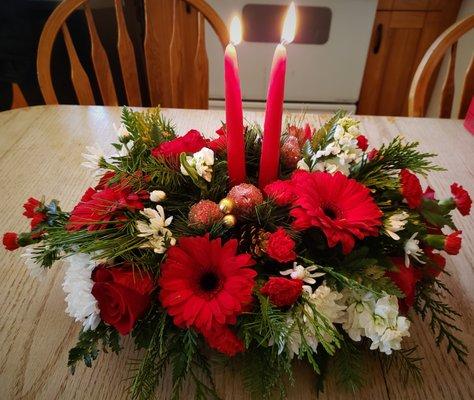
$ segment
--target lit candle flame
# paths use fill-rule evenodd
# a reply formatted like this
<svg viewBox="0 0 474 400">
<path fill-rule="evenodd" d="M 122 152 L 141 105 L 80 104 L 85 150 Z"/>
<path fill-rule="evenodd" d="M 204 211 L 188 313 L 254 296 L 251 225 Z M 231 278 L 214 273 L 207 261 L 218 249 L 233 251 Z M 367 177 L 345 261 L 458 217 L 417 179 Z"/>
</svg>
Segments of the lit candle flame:
<svg viewBox="0 0 474 400">
<path fill-rule="evenodd" d="M 296 28 L 296 8 L 294 2 L 291 2 L 286 15 L 284 23 L 283 28 L 281 39 L 282 43 L 285 44 L 291 43 L 294 40 Z"/>
<path fill-rule="evenodd" d="M 230 26 L 230 40 L 232 44 L 236 45 L 240 43 L 242 39 L 242 28 L 240 20 L 238 16 L 234 16 L 232 19 Z"/>
</svg>

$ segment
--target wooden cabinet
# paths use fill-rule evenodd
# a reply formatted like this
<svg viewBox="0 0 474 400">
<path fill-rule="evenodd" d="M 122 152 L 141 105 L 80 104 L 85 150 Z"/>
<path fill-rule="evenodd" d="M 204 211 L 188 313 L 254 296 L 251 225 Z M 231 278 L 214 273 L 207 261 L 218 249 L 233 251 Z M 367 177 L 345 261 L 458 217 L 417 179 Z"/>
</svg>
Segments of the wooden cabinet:
<svg viewBox="0 0 474 400">
<path fill-rule="evenodd" d="M 419 63 L 424 54 L 433 41 L 448 27 L 455 22 L 462 0 L 379 0 L 359 100 L 357 113 L 363 115 L 407 115 L 408 94 L 412 78 Z"/>
</svg>

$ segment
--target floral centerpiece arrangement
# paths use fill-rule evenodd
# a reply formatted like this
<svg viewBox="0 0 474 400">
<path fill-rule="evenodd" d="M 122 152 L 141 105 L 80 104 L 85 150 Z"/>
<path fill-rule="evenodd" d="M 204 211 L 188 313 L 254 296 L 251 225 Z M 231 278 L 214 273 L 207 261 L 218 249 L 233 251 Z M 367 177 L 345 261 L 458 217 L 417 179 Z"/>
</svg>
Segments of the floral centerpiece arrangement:
<svg viewBox="0 0 474 400">
<path fill-rule="evenodd" d="M 138 113 L 124 107 L 122 117 L 123 127 L 115 144 L 118 153 L 109 157 L 91 148 L 84 165 L 97 170 L 98 184 L 87 189 L 71 212 L 62 211 L 57 200 L 48 201 L 31 198 L 24 204 L 24 215 L 31 220 L 31 230 L 22 234 L 6 233 L 2 241 L 9 251 L 24 246 L 26 263 L 32 274 L 40 278 L 54 265 L 65 269 L 66 312 L 82 325 L 77 345 L 69 351 L 69 366 L 73 372 L 80 360 L 89 367 L 102 349 L 119 353 L 123 336 L 130 335 L 143 358 L 132 365 L 131 396 L 137 399 L 150 399 L 166 370 L 172 375 L 173 398 L 178 398 L 185 378 L 193 381 L 197 398 L 219 398 L 212 375 L 211 359 L 225 368 L 227 363 L 238 363 L 245 384 L 256 398 L 273 398 L 277 390 L 284 398 L 286 385 L 292 382 L 292 362 L 297 359 L 306 360 L 315 372 L 320 389 L 327 373 L 337 373 L 340 383 L 352 390 L 363 384 L 365 374 L 362 353 L 379 356 L 387 369 L 394 364 L 404 378 L 422 378 L 416 347 L 405 345 L 415 313 L 428 322 L 438 345 L 445 345 L 463 362 L 468 351 L 459 338 L 454 319 L 459 314 L 442 300 L 450 291 L 438 277 L 445 272 L 446 256 L 459 253 L 462 235 L 452 222 L 451 213 L 470 214 L 471 198 L 458 183 L 451 184 L 452 197 L 440 200 L 429 186 L 423 189 L 416 174 L 422 175 L 442 169 L 431 162 L 433 155 L 417 151 L 417 143 L 405 143 L 400 137 L 379 148 L 370 148 L 356 120 L 339 112 L 317 129 L 298 120 L 286 122 L 281 137 L 279 179 L 260 187 L 258 177 L 262 138 L 260 126 L 250 125 L 245 128 L 246 181 L 236 184 L 229 180 L 225 125 L 218 131 L 218 138 L 209 141 L 196 129 L 178 137 L 172 124 L 156 109 Z"/>
</svg>

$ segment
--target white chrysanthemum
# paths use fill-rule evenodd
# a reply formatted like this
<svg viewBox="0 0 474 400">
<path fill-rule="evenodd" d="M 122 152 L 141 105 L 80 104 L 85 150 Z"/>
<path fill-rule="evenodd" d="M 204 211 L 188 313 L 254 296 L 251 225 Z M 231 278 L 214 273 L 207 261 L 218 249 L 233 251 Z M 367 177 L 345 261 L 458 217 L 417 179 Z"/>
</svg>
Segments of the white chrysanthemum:
<svg viewBox="0 0 474 400">
<path fill-rule="evenodd" d="M 78 321 L 82 322 L 84 330 L 94 330 L 98 325 L 100 321 L 98 304 L 92 293 L 93 282 L 91 278 L 92 271 L 95 267 L 95 263 L 88 254 L 78 253 L 68 257 L 69 265 L 66 270 L 63 285 L 63 289 L 66 294 L 66 299 L 67 304 L 66 313 Z"/>
<path fill-rule="evenodd" d="M 36 250 L 34 246 L 26 246 L 21 256 L 24 260 L 26 266 L 31 276 L 41 281 L 45 280 L 46 273 L 46 269 L 40 264 L 35 260 Z"/>
<path fill-rule="evenodd" d="M 418 233 L 419 232 L 415 232 L 405 243 L 404 245 L 405 257 L 405 266 L 408 268 L 410 264 L 410 260 L 409 257 L 410 257 L 414 258 L 417 262 L 421 263 L 425 263 L 419 258 L 422 254 L 423 256 L 423 251 L 420 249 L 419 244 L 419 240 L 415 239 Z"/>
<path fill-rule="evenodd" d="M 163 254 L 167 249 L 169 245 L 173 246 L 176 242 L 175 238 L 173 238 L 172 233 L 167 227 L 171 224 L 173 217 L 171 216 L 166 219 L 163 207 L 157 204 L 156 209 L 146 208 L 139 212 L 149 220 L 149 222 L 141 221 L 137 221 L 136 225 L 139 232 L 138 236 L 148 238 L 148 242 L 143 245 L 144 248 L 153 248 L 156 253 Z"/>
<path fill-rule="evenodd" d="M 212 178 L 212 167 L 214 164 L 214 153 L 211 149 L 204 147 L 199 151 L 195 153 L 191 156 L 187 156 L 186 160 L 190 167 L 194 168 L 199 176 L 200 176 L 208 182 L 211 182 Z M 180 169 L 183 174 L 187 176 L 189 175 L 188 171 L 181 165 Z"/>
<path fill-rule="evenodd" d="M 322 272 L 313 272 L 317 270 L 317 266 L 313 265 L 308 267 L 305 267 L 294 262 L 292 267 L 294 268 L 279 272 L 280 274 L 285 276 L 289 274 L 292 279 L 299 279 L 306 283 L 311 284 L 309 285 L 313 284 L 317 281 L 313 278 L 317 278 L 326 274 Z"/>
<path fill-rule="evenodd" d="M 150 201 L 157 203 L 158 203 L 165 200 L 166 198 L 166 194 L 164 191 L 160 190 L 155 190 L 150 193 Z"/>
<path fill-rule="evenodd" d="M 384 232 L 394 240 L 399 240 L 400 236 L 395 233 L 402 230 L 403 230 L 405 226 L 408 221 L 409 215 L 406 211 L 401 211 L 403 212 L 393 214 L 384 220 Z"/>
</svg>

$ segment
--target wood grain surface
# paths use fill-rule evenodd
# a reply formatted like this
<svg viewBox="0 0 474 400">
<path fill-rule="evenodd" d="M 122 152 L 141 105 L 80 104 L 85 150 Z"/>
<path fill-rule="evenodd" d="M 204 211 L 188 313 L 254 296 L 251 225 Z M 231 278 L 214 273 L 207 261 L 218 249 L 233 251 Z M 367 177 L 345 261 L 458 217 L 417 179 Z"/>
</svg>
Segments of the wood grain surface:
<svg viewBox="0 0 474 400">
<path fill-rule="evenodd" d="M 18 253 L 7 252 L 2 247 L 0 254 L 0 399 L 128 399 L 128 367 L 131 358 L 136 358 L 131 340 L 124 339 L 124 349 L 118 356 L 101 354 L 91 369 L 80 365 L 73 377 L 69 374 L 66 366 L 68 349 L 74 345 L 80 326 L 64 313 L 66 306 L 62 289 L 63 269 L 61 263 L 49 272 L 45 281 L 39 282 L 30 277 Z M 30 196 L 60 199 L 64 209 L 70 210 L 88 186 L 95 181 L 88 171 L 80 166 L 84 146 L 97 141 L 105 150 L 115 136 L 113 124 L 119 125 L 121 110 L 117 107 L 79 106 L 40 106 L 0 112 L 0 232 L 26 230 L 28 223 L 22 215 L 21 205 Z M 402 385 L 396 374 L 384 375 L 376 354 L 367 364 L 366 373 L 367 387 L 355 394 L 340 391 L 334 379 L 328 379 L 326 389 L 319 399 L 416 399 L 474 399 L 474 355 L 470 355 L 466 366 L 457 363 L 455 357 L 437 349 L 427 325 L 415 318 L 407 344 L 419 343 L 419 354 L 425 358 L 423 363 L 425 382 L 421 385 Z M 436 161 L 449 170 L 429 176 L 429 183 L 441 198 L 449 195 L 449 185 L 456 180 L 474 194 L 473 137 L 462 127 L 462 121 L 451 120 L 381 117 L 360 117 L 363 130 L 375 147 L 399 134 L 404 134 L 408 140 L 420 140 L 422 150 L 440 153 Z M 474 226 L 472 217 L 462 218 L 455 214 L 455 221 L 463 232 L 463 248 L 460 254 L 449 258 L 447 268 L 451 275 L 443 278 L 456 296 L 447 301 L 463 313 L 459 323 L 464 332 L 462 336 L 470 350 L 474 352 L 474 275 L 472 263 L 474 258 Z M 224 118 L 224 112 L 168 109 L 165 114 L 174 120 L 180 134 L 194 127 L 211 136 Z M 237 370 L 214 368 L 218 389 L 224 399 L 248 399 Z M 289 400 L 316 399 L 315 377 L 305 365 L 296 365 L 296 385 L 289 389 Z M 157 393 L 157 398 L 169 400 L 170 380 L 167 376 Z M 245 113 L 247 121 L 262 121 L 261 113 Z M 182 399 L 191 398 L 189 386 L 185 386 Z M 325 117 L 308 115 L 317 122 Z"/>
</svg>

